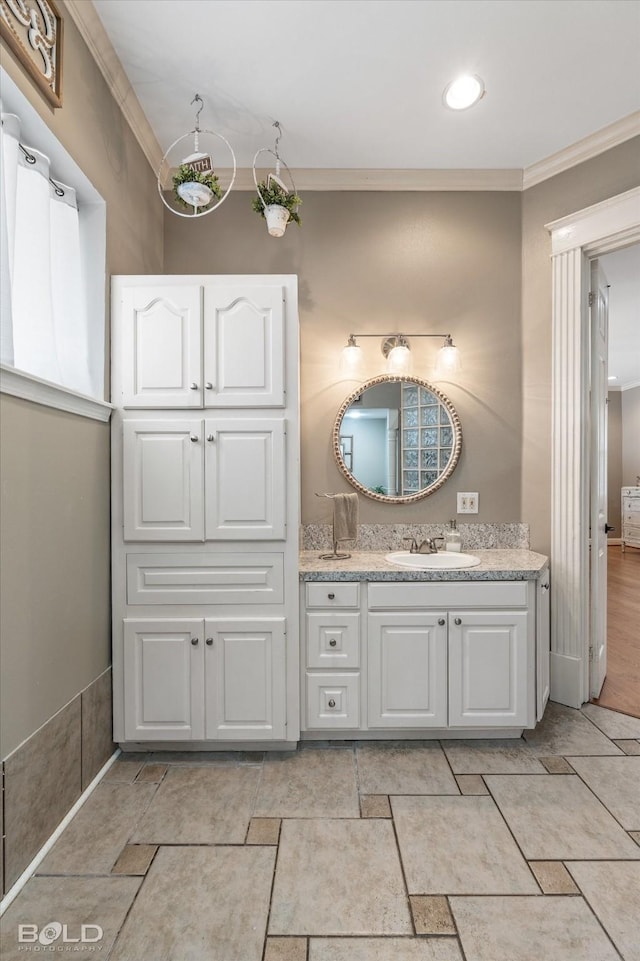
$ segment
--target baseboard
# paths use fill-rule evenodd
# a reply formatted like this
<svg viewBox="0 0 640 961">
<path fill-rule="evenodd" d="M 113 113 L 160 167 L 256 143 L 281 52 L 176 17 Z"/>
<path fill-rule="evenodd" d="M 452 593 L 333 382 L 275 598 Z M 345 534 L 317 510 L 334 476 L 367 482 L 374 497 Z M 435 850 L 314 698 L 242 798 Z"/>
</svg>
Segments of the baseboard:
<svg viewBox="0 0 640 961">
<path fill-rule="evenodd" d="M 18 879 L 0 901 L 0 918 L 23 888 L 75 815 L 88 799 L 121 752 L 117 749 L 82 793 L 76 802 Z"/>
<path fill-rule="evenodd" d="M 580 708 L 583 702 L 582 693 L 582 685 L 583 663 L 582 659 L 552 652 L 550 656 L 550 700 L 574 708 Z"/>
</svg>

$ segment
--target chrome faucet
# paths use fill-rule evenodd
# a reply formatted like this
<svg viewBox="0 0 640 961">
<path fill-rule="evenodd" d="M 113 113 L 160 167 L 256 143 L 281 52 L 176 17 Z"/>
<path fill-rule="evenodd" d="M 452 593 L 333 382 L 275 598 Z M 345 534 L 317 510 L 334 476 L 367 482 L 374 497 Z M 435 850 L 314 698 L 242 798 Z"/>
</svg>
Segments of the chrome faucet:
<svg viewBox="0 0 640 961">
<path fill-rule="evenodd" d="M 436 542 L 441 540 L 444 544 L 444 537 L 427 538 L 422 540 L 419 545 L 414 537 L 408 537 L 402 539 L 406 541 L 410 541 L 410 546 L 409 550 L 411 554 L 430 554 L 437 553 L 438 548 Z"/>
</svg>

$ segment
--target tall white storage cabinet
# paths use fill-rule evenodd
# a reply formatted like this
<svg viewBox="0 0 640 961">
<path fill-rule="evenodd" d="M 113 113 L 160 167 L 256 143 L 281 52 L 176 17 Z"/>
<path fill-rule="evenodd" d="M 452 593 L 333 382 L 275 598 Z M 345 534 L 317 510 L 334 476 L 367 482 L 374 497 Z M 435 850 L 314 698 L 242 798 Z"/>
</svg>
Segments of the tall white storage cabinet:
<svg viewBox="0 0 640 961">
<path fill-rule="evenodd" d="M 194 276 L 114 276 L 112 294 L 112 480 L 114 739 L 126 748 L 148 744 L 197 748 L 248 747 L 253 743 L 298 741 L 299 735 L 298 546 L 299 506 L 298 346 L 297 280 L 296 276 Z"/>
</svg>

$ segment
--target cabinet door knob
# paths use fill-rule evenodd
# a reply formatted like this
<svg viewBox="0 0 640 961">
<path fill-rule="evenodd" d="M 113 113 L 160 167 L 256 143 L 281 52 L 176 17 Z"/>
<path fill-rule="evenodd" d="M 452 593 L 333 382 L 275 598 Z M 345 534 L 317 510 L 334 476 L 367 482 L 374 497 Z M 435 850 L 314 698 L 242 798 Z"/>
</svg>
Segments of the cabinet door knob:
<svg viewBox="0 0 640 961">
<path fill-rule="evenodd" d="M 454 623 L 459 626 L 460 625 L 462 624 L 462 619 L 458 617 L 457 616 L 454 620 Z"/>
<path fill-rule="evenodd" d="M 198 390 L 198 385 L 196 382 L 192 382 L 190 385 L 190 389 L 193 390 Z"/>
<path fill-rule="evenodd" d="M 331 638 L 333 639 L 330 639 L 329 644 L 331 647 L 335 647 L 337 646 L 337 642 L 335 638 Z"/>
<path fill-rule="evenodd" d="M 444 626 L 446 622 L 445 618 L 440 618 L 438 619 L 438 623 L 440 626 Z"/>
<path fill-rule="evenodd" d="M 207 646 L 212 646 L 213 644 L 213 639 L 212 637 L 208 637 L 207 636 L 206 641 Z"/>
<path fill-rule="evenodd" d="M 550 589 L 550 584 L 548 583 L 546 583 L 542 585 L 542 590 L 547 591 Z"/>
<path fill-rule="evenodd" d="M 213 434 L 208 434 L 207 437 L 207 441 L 210 442 L 214 442 L 215 440 L 215 435 Z"/>
<path fill-rule="evenodd" d="M 329 600 L 333 600 L 335 597 L 335 593 L 328 593 L 328 595 L 327 595 Z"/>
<path fill-rule="evenodd" d="M 199 642 L 199 639 L 196 637 L 192 637 L 191 639 L 191 643 L 193 646 L 197 646 Z"/>
<path fill-rule="evenodd" d="M 191 442 L 195 443 L 198 442 L 199 438 L 198 435 L 193 435 L 193 433 L 190 437 Z"/>
<path fill-rule="evenodd" d="M 205 385 L 205 389 L 210 390 L 214 389 L 213 388 L 213 384 L 210 382 L 206 382 Z"/>
<path fill-rule="evenodd" d="M 336 703 L 334 699 L 333 698 L 329 700 L 328 703 L 329 708 L 334 708 L 336 705 Z"/>
</svg>

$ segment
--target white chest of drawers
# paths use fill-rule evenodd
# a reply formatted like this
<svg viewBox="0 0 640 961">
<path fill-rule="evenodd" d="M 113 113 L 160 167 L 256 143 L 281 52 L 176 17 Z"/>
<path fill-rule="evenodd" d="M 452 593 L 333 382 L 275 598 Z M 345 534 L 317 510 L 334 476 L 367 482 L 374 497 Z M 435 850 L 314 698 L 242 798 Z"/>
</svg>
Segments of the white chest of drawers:
<svg viewBox="0 0 640 961">
<path fill-rule="evenodd" d="M 621 490 L 621 513 L 622 521 L 621 544 L 622 551 L 624 552 L 626 546 L 640 548 L 640 487 L 623 487 Z"/>
</svg>

